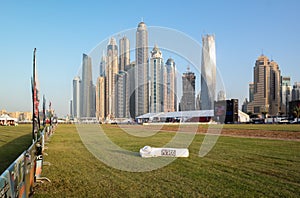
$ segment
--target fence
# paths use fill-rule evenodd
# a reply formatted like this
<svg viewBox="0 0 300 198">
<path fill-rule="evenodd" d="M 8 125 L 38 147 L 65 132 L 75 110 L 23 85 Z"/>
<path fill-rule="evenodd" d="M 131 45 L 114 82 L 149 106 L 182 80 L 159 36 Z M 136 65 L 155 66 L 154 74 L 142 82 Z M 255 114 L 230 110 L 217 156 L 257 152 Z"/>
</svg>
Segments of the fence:
<svg viewBox="0 0 300 198">
<path fill-rule="evenodd" d="M 40 136 L 38 140 L 32 143 L 32 145 L 17 158 L 0 176 L 0 198 L 13 197 L 18 197 L 25 198 L 31 196 L 33 192 L 34 183 L 42 180 L 46 180 L 51 181 L 46 178 L 41 176 L 43 164 L 43 158 L 45 146 L 45 142 L 47 142 L 52 135 L 55 129 L 55 126 L 46 126 L 40 134 Z"/>
</svg>

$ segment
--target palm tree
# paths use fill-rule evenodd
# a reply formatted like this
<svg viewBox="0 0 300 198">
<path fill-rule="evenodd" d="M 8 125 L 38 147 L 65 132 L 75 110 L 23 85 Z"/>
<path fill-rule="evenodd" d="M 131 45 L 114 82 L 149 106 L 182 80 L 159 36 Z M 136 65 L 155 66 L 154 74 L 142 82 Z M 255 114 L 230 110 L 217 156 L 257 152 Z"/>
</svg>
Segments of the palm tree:
<svg viewBox="0 0 300 198">
<path fill-rule="evenodd" d="M 300 113 L 300 105 L 296 106 L 294 109 L 294 113 L 297 119 L 297 123 L 299 121 Z"/>
</svg>

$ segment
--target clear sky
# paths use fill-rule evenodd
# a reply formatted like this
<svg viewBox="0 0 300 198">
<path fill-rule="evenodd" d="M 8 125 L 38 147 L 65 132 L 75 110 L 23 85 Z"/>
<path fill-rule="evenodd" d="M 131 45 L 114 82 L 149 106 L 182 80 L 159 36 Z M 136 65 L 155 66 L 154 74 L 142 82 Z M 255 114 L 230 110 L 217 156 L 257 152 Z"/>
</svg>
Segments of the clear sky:
<svg viewBox="0 0 300 198">
<path fill-rule="evenodd" d="M 142 18 L 148 26 L 161 26 L 175 29 L 183 32 L 199 42 L 203 34 L 210 33 L 216 34 L 217 66 L 224 81 L 226 89 L 227 98 L 238 98 L 241 104 L 248 95 L 248 83 L 253 81 L 253 68 L 256 58 L 263 53 L 277 62 L 283 75 L 291 77 L 293 83 L 300 80 L 300 1 L 261 0 L 235 1 L 231 0 L 223 1 L 159 1 L 155 0 L 147 1 L 76 1 L 37 1 L 29 0 L 27 1 L 0 1 L 0 81 L 1 85 L 0 108 L 9 111 L 28 111 L 32 110 L 30 79 L 32 75 L 32 59 L 33 49 L 37 47 L 37 63 L 41 94 L 45 94 L 48 102 L 50 100 L 58 115 L 63 116 L 69 113 L 69 103 L 72 92 L 72 80 L 78 73 L 83 53 L 88 53 L 102 41 L 110 36 L 126 29 L 135 28 Z M 131 41 L 133 46 L 135 41 Z"/>
</svg>

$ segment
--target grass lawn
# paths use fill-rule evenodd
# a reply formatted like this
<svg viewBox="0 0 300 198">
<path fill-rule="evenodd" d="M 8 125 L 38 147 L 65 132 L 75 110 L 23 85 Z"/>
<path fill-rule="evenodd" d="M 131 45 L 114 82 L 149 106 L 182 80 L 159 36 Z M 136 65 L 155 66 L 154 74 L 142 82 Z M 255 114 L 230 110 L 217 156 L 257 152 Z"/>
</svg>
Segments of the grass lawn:
<svg viewBox="0 0 300 198">
<path fill-rule="evenodd" d="M 12 162 L 24 151 L 32 144 L 32 125 L 28 124 L 25 125 L 11 126 L 0 126 L 0 174 L 5 171 Z"/>
<path fill-rule="evenodd" d="M 179 158 L 167 166 L 153 171 L 138 173 L 122 171 L 109 167 L 94 157 L 83 144 L 74 125 L 59 125 L 46 151 L 49 155 L 43 158 L 52 164 L 43 168 L 43 174 L 53 182 L 40 184 L 36 188 L 35 197 L 162 197 L 223 197 L 227 196 L 244 197 L 298 197 L 300 193 L 300 141 L 271 140 L 228 137 L 220 137 L 217 143 L 208 155 L 202 158 L 198 157 L 199 148 L 205 136 L 197 134 L 189 148 L 190 158 Z M 174 135 L 173 133 L 161 132 L 153 136 L 145 138 L 131 136 L 123 132 L 116 126 L 107 125 L 103 127 L 109 138 L 122 148 L 136 152 L 145 145 L 159 146 L 161 142 L 168 142 Z"/>
</svg>

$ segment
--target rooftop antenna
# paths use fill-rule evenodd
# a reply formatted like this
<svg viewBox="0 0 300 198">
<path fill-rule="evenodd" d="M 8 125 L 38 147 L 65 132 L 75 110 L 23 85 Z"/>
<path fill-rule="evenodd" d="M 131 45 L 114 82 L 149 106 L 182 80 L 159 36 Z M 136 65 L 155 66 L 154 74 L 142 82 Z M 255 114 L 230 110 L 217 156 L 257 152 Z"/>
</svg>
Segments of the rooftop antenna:
<svg viewBox="0 0 300 198">
<path fill-rule="evenodd" d="M 262 56 L 264 56 L 263 48 L 261 49 L 262 51 Z"/>
<path fill-rule="evenodd" d="M 144 22 L 143 17 L 141 17 L 141 22 Z"/>
</svg>

